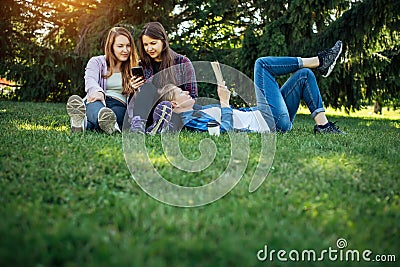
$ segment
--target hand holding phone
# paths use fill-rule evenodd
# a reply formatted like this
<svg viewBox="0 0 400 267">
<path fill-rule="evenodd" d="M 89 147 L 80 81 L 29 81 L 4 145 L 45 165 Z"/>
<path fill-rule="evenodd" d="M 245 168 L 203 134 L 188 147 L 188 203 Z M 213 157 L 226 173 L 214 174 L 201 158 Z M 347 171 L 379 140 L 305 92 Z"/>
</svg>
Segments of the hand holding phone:
<svg viewBox="0 0 400 267">
<path fill-rule="evenodd" d="M 144 74 L 143 68 L 140 66 L 136 67 L 133 67 L 132 70 L 133 77 L 131 79 L 131 84 L 135 90 L 142 86 L 145 83 Z"/>
<path fill-rule="evenodd" d="M 138 67 L 134 67 L 133 66 L 132 71 L 133 76 L 139 77 L 143 77 L 144 80 L 144 72 L 142 67 L 140 66 L 136 66 Z"/>
</svg>

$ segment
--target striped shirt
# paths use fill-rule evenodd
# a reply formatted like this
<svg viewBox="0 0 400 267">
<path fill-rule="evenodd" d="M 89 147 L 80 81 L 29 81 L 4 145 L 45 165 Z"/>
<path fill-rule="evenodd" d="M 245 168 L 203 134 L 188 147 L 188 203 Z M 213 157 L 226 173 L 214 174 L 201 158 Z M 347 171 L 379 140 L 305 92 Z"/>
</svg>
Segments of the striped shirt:
<svg viewBox="0 0 400 267">
<path fill-rule="evenodd" d="M 263 133 L 270 132 L 270 128 L 262 116 L 260 111 L 255 108 L 247 108 L 233 109 L 230 107 L 225 107 L 221 108 L 219 105 L 213 104 L 203 106 L 195 105 L 193 110 L 179 113 L 185 128 L 194 131 L 208 131 L 207 126 L 208 122 L 217 121 L 220 125 L 220 132 L 233 131 L 256 132 Z"/>
</svg>

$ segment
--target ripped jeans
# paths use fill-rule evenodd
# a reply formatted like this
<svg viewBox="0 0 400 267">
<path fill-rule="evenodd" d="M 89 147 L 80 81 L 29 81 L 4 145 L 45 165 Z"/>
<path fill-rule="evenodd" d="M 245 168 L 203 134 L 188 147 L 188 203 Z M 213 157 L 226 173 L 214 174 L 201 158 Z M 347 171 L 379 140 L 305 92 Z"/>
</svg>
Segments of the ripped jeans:
<svg viewBox="0 0 400 267">
<path fill-rule="evenodd" d="M 293 122 L 299 107 L 301 99 L 304 100 L 310 111 L 313 119 L 318 113 L 326 111 L 323 106 L 321 94 L 314 74 L 309 68 L 303 68 L 303 64 L 301 59 L 296 57 L 261 57 L 256 60 L 254 70 L 254 78 L 257 103 L 257 107 L 261 112 L 266 120 L 271 120 L 271 112 L 272 114 L 276 131 L 286 132 L 291 130 L 293 126 Z M 293 73 L 280 89 L 275 77 L 282 75 L 290 74 Z"/>
</svg>

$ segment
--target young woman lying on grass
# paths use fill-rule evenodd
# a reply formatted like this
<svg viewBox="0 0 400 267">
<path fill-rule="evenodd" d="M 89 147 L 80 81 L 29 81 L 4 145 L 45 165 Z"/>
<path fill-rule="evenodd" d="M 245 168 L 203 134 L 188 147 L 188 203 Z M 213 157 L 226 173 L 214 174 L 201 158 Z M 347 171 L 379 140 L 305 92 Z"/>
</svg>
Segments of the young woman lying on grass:
<svg viewBox="0 0 400 267">
<path fill-rule="evenodd" d="M 173 85 L 168 85 L 162 88 L 159 92 L 163 101 L 159 105 L 159 112 L 155 115 L 160 124 L 164 127 L 168 127 L 172 111 L 179 114 L 186 128 L 199 131 L 206 131 L 208 122 L 216 120 L 221 123 L 221 132 L 235 129 L 259 132 L 277 131 L 286 132 L 292 129 L 294 119 L 302 99 L 305 101 L 315 122 L 314 133 L 326 133 L 343 134 L 336 125 L 327 119 L 320 92 L 314 74 L 309 68 L 316 68 L 325 78 L 331 73 L 342 50 L 342 42 L 338 40 L 333 48 L 318 53 L 318 56 L 309 58 L 289 57 L 262 57 L 256 60 L 254 73 L 255 91 L 257 102 L 257 107 L 251 108 L 252 115 L 246 119 L 247 114 L 231 108 L 229 104 L 230 93 L 224 85 L 219 85 L 217 90 L 220 101 L 219 113 L 211 111 L 212 107 L 208 106 L 203 107 L 195 105 L 195 100 L 190 97 L 188 93 Z M 294 73 L 280 89 L 274 77 L 285 74 Z M 241 126 L 235 128 L 235 122 Z M 235 121 L 234 113 L 238 114 Z"/>
<path fill-rule="evenodd" d="M 256 132 L 269 132 L 270 128 L 264 119 L 260 110 L 251 110 L 253 109 L 244 110 L 232 109 L 229 104 L 230 98 L 230 92 L 224 84 L 217 86 L 217 92 L 219 97 L 220 103 L 219 105 L 214 104 L 203 106 L 195 104 L 195 100 L 185 91 L 174 85 L 170 84 L 165 86 L 159 91 L 162 102 L 158 105 L 166 108 L 159 108 L 166 111 L 163 113 L 159 112 L 158 120 L 164 121 L 163 126 L 168 128 L 169 124 L 168 119 L 172 111 L 180 116 L 185 128 L 195 131 L 208 131 L 208 123 L 213 123 L 218 122 L 220 125 L 220 132 L 230 131 L 234 130 Z"/>
</svg>

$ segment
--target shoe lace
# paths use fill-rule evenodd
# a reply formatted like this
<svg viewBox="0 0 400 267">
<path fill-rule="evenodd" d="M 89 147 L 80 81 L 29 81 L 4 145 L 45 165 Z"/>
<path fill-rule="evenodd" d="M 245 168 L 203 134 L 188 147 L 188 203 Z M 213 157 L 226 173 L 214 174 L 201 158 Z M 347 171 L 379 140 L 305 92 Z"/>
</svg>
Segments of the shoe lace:
<svg viewBox="0 0 400 267">
<path fill-rule="evenodd" d="M 337 53 L 340 46 L 340 44 L 339 46 L 337 42 L 335 45 L 335 46 L 330 48 L 323 51 L 321 52 L 325 54 L 325 56 L 330 55 L 335 55 Z"/>
<path fill-rule="evenodd" d="M 131 128 L 129 129 L 134 130 L 143 130 L 144 132 L 145 124 L 146 121 L 145 120 L 140 118 L 139 116 L 136 116 L 132 118 L 131 123 Z"/>
<path fill-rule="evenodd" d="M 335 131 L 340 131 L 339 128 L 340 127 L 336 125 L 337 121 L 333 122 L 329 122 L 329 128 Z"/>
</svg>

